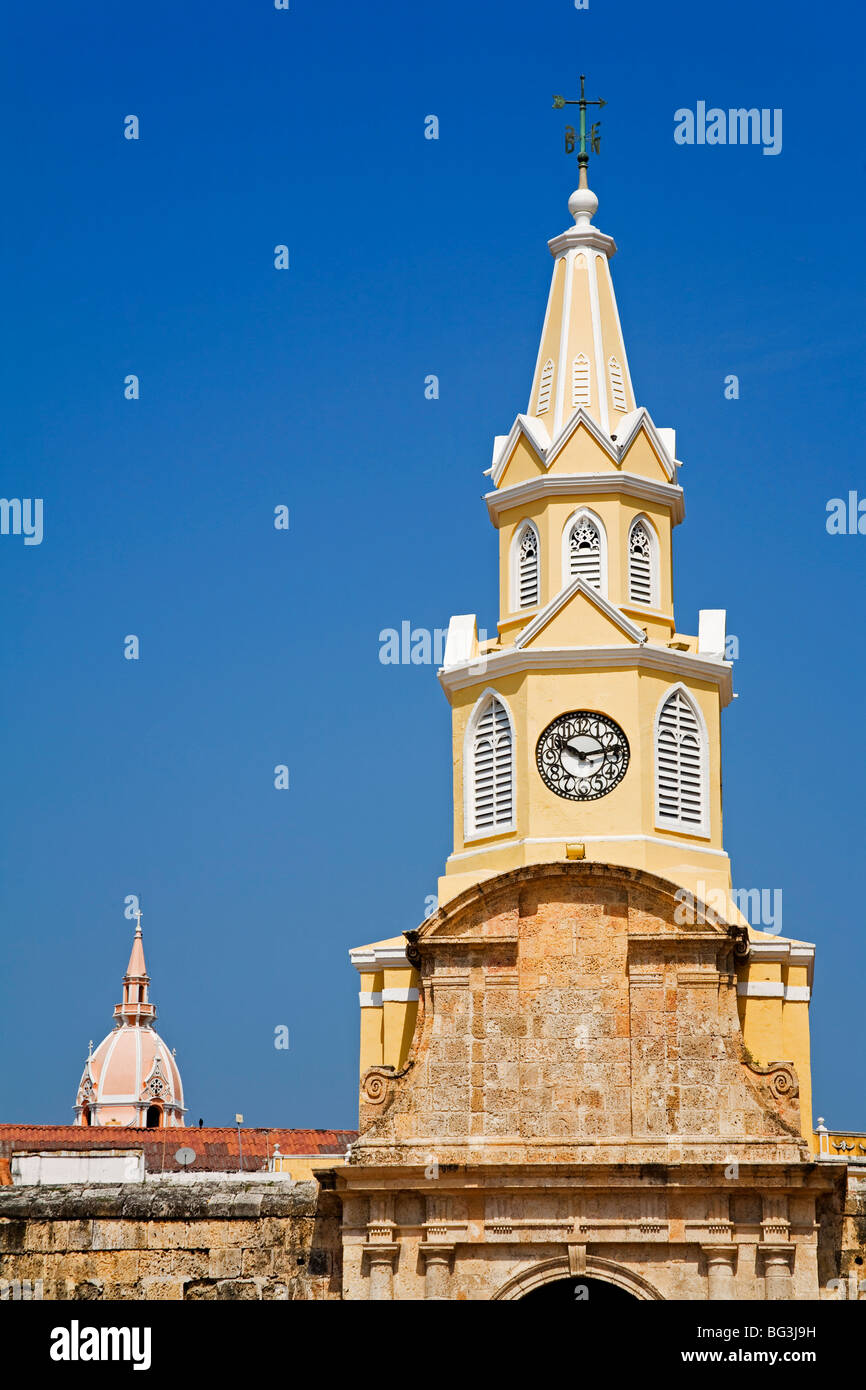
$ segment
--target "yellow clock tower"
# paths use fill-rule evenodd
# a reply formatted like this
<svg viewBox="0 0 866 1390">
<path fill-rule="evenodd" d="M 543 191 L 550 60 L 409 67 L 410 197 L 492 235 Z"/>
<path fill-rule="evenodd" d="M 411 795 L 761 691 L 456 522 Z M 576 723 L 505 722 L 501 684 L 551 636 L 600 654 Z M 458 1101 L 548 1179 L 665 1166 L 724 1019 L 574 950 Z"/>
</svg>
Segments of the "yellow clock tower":
<svg viewBox="0 0 866 1390">
<path fill-rule="evenodd" d="M 673 603 L 672 537 L 685 512 L 673 429 L 656 427 L 648 411 L 635 400 L 609 265 L 616 244 L 592 224 L 598 199 L 584 186 L 568 202 L 575 225 L 548 243 L 555 262 L 528 408 L 494 444 L 486 506 L 499 535 L 500 613 L 497 638 L 479 642 L 474 615 L 453 617 L 440 679 L 453 711 L 454 847 L 438 889 L 443 904 L 470 884 L 518 866 L 572 856 L 647 869 L 691 891 L 730 889 L 730 865 L 722 841 L 720 715 L 732 696 L 731 664 L 725 660 L 724 611 L 703 611 L 697 636 L 678 632 Z"/>
</svg>

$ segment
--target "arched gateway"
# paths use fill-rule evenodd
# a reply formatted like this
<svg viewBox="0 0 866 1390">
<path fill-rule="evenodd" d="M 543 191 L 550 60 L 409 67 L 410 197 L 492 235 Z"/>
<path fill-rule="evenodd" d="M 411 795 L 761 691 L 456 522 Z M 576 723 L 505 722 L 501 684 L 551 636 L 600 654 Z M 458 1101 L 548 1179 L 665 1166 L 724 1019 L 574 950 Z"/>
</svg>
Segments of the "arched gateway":
<svg viewBox="0 0 866 1390">
<path fill-rule="evenodd" d="M 603 1259 L 589 1258 L 585 1273 L 575 1275 L 570 1269 L 568 1259 L 554 1258 L 534 1265 L 515 1276 L 493 1295 L 493 1301 L 527 1301 L 564 1305 L 572 1303 L 594 1308 L 638 1300 L 646 1301 L 659 1300 L 662 1296 L 645 1279 L 629 1270 Z"/>
</svg>

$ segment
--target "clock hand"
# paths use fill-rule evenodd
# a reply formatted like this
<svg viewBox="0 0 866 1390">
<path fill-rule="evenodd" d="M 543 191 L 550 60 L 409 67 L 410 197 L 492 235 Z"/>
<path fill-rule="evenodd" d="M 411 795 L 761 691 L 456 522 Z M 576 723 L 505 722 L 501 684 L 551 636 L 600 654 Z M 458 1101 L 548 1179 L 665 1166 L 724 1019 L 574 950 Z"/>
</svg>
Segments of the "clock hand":
<svg viewBox="0 0 866 1390">
<path fill-rule="evenodd" d="M 592 750 L 584 751 L 574 747 L 569 742 L 564 742 L 561 746 L 562 751 L 566 751 L 577 758 L 581 761 L 597 756 L 601 750 Z"/>
<path fill-rule="evenodd" d="M 569 752 L 580 760 L 583 761 L 601 756 L 603 758 L 616 755 L 620 752 L 616 747 L 612 748 L 606 748 L 601 746 L 596 749 L 586 751 L 582 751 L 573 747 L 567 742 L 563 740 L 560 745 L 561 749 Z"/>
</svg>

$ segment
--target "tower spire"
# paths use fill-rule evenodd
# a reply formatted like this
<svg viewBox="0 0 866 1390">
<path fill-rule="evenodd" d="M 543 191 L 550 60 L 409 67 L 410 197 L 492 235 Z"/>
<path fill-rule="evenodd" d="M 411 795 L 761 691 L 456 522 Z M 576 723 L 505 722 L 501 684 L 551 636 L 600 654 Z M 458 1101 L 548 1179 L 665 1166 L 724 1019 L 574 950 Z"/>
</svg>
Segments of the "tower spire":
<svg viewBox="0 0 866 1390">
<path fill-rule="evenodd" d="M 135 910 L 136 926 L 135 933 L 126 975 L 133 978 L 143 977 L 147 976 L 142 937 L 141 920 L 143 914 L 140 907 Z"/>
<path fill-rule="evenodd" d="M 585 74 L 580 77 L 580 98 L 553 97 L 555 110 L 574 104 L 580 112 L 579 126 L 566 128 L 566 151 L 578 150 L 579 183 L 567 202 L 575 225 L 547 243 L 555 263 L 527 412 L 543 429 L 551 442 L 557 439 L 580 409 L 615 443 L 622 420 L 636 412 L 636 404 L 608 261 L 617 252 L 614 240 L 591 223 L 599 205 L 596 195 L 589 187 L 587 175 L 590 153 L 600 152 L 599 122 L 587 124 L 587 108 L 605 106 L 604 100 L 585 97 Z"/>
<path fill-rule="evenodd" d="M 141 921 L 143 915 L 139 907 L 134 914 L 137 922 L 128 965 L 123 980 L 123 1001 L 115 1007 L 114 1014 L 118 1022 L 134 1025 L 149 1025 L 156 1017 L 156 1008 L 149 1000 L 149 981 L 144 954 Z"/>
</svg>

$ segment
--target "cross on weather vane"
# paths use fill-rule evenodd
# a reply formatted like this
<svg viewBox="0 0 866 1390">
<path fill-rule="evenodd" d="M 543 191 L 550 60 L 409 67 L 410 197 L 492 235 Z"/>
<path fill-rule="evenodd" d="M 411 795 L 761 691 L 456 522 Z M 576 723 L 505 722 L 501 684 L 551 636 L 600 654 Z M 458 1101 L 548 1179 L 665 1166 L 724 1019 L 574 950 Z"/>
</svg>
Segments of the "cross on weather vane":
<svg viewBox="0 0 866 1390">
<path fill-rule="evenodd" d="M 589 100 L 585 98 L 585 75 L 580 75 L 580 99 L 567 99 L 560 95 L 553 95 L 553 109 L 561 109 L 568 105 L 577 105 L 579 109 L 579 129 L 577 136 L 580 146 L 577 158 L 580 170 L 580 187 L 586 187 L 586 172 L 589 160 L 589 152 L 587 144 L 594 154 L 600 153 L 600 122 L 593 122 L 587 132 L 586 113 L 587 107 L 596 106 L 600 109 L 606 104 L 603 99 Z M 569 153 L 573 152 L 575 147 L 575 129 L 569 125 L 566 129 L 565 149 Z"/>
</svg>

